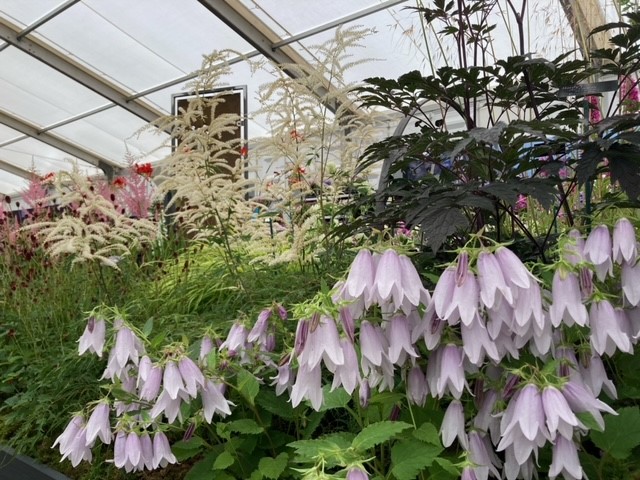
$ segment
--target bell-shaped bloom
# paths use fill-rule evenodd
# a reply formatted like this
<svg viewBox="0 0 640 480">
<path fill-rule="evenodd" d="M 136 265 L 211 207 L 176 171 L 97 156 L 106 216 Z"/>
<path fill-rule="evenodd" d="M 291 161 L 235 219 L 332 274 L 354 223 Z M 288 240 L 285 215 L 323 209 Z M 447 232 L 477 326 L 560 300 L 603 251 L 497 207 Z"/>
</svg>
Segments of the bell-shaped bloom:
<svg viewBox="0 0 640 480">
<path fill-rule="evenodd" d="M 313 409 L 318 412 L 323 402 L 323 394 L 321 380 L 321 368 L 318 362 L 314 368 L 310 368 L 306 363 L 301 365 L 300 363 L 295 382 L 291 389 L 290 397 L 292 405 L 294 408 L 300 404 L 302 400 L 306 399 L 310 401 Z"/>
<path fill-rule="evenodd" d="M 140 468 L 141 471 L 144 467 L 148 470 L 154 469 L 153 464 L 153 443 L 151 438 L 145 430 L 140 436 L 141 453 Z"/>
<path fill-rule="evenodd" d="M 386 324 L 386 333 L 389 345 L 388 356 L 389 360 L 394 364 L 401 365 L 405 362 L 407 355 L 416 358 L 418 355 L 411 341 L 411 332 L 409 322 L 406 316 L 402 315 L 396 315 Z"/>
<path fill-rule="evenodd" d="M 589 389 L 579 382 L 572 379 L 563 386 L 561 391 L 572 411 L 576 413 L 589 412 L 599 426 L 601 430 L 604 430 L 604 421 L 601 412 L 606 412 L 614 415 L 618 415 L 613 409 L 603 402 L 597 399 Z"/>
<path fill-rule="evenodd" d="M 523 289 L 527 289 L 536 282 L 535 278 L 533 276 L 515 253 L 503 246 L 499 246 L 494 255 L 498 262 L 501 271 L 507 284 L 513 287 L 514 286 Z"/>
<path fill-rule="evenodd" d="M 86 445 L 93 445 L 95 439 L 99 437 L 104 444 L 111 444 L 112 434 L 109 418 L 110 408 L 108 402 L 102 401 L 96 405 L 86 425 Z"/>
<path fill-rule="evenodd" d="M 446 447 L 450 447 L 456 438 L 463 448 L 468 448 L 468 441 L 465 429 L 464 409 L 460 401 L 454 399 L 448 406 L 443 419 L 440 430 L 440 434 L 442 439 L 442 444 Z"/>
<path fill-rule="evenodd" d="M 410 370 L 407 376 L 407 398 L 412 403 L 419 406 L 424 406 L 427 397 L 428 389 L 425 374 L 418 365 L 414 365 Z"/>
<path fill-rule="evenodd" d="M 565 479 L 578 480 L 583 479 L 583 472 L 578 455 L 577 447 L 572 440 L 560 436 L 555 439 L 552 454 L 552 462 L 549 469 L 549 478 L 553 480 L 558 476 L 562 474 Z"/>
<path fill-rule="evenodd" d="M 208 361 L 208 357 L 210 353 L 213 349 L 214 345 L 213 341 L 210 336 L 206 335 L 201 340 L 199 355 L 199 360 L 200 364 L 206 366 Z"/>
<path fill-rule="evenodd" d="M 214 414 L 218 414 L 224 417 L 231 414 L 230 406 L 233 404 L 223 396 L 222 389 L 223 385 L 214 383 L 211 379 L 206 379 L 204 388 L 202 390 L 201 395 L 204 413 L 204 418 L 207 423 L 211 423 Z"/>
<path fill-rule="evenodd" d="M 247 338 L 249 331 L 243 324 L 235 322 L 229 332 L 225 341 L 220 344 L 219 350 L 228 350 L 231 355 L 235 355 L 238 354 L 243 355 L 248 346 Z"/>
<path fill-rule="evenodd" d="M 478 274 L 478 279 L 480 290 L 480 298 L 482 302 L 487 308 L 491 308 L 495 305 L 500 302 L 501 298 L 505 300 L 509 305 L 513 305 L 514 300 L 512 292 L 504 277 L 501 267 L 495 256 L 491 252 L 483 251 L 479 254 L 477 262 Z"/>
<path fill-rule="evenodd" d="M 106 330 L 105 321 L 102 319 L 97 319 L 94 317 L 90 317 L 82 335 L 78 341 L 79 345 L 78 349 L 79 355 L 83 355 L 87 351 L 94 353 L 100 357 L 102 356 L 105 340 L 105 334 Z"/>
<path fill-rule="evenodd" d="M 418 273 L 408 257 L 389 249 L 382 254 L 377 263 L 372 300 L 382 306 L 388 305 L 392 312 L 400 310 L 407 315 L 414 310 L 428 297 Z"/>
<path fill-rule="evenodd" d="M 130 432 L 127 436 L 125 445 L 126 455 L 125 470 L 129 472 L 140 469 L 145 463 L 141 462 L 142 458 L 142 448 L 140 440 L 136 432 Z"/>
<path fill-rule="evenodd" d="M 163 377 L 163 387 L 171 399 L 175 400 L 178 396 L 180 392 L 188 393 L 185 387 L 183 379 L 177 364 L 173 361 L 168 361 L 165 366 Z"/>
<path fill-rule="evenodd" d="M 365 249 L 361 249 L 357 254 L 349 269 L 348 276 L 342 287 L 342 294 L 347 300 L 362 299 L 367 309 L 371 305 L 374 289 L 374 285 L 376 274 L 376 266 L 371 252 Z"/>
<path fill-rule="evenodd" d="M 628 332 L 611 304 L 606 300 L 594 301 L 591 305 L 589 318 L 591 329 L 590 343 L 594 352 L 601 356 L 605 353 L 610 356 L 615 353 L 616 348 L 623 352 L 632 353 L 633 347 Z"/>
<path fill-rule="evenodd" d="M 295 376 L 292 370 L 289 362 L 288 361 L 276 367 L 278 372 L 272 379 L 274 381 L 270 384 L 275 387 L 276 395 L 280 395 L 286 391 L 290 389 L 294 382 Z"/>
<path fill-rule="evenodd" d="M 469 466 L 465 466 L 462 471 L 461 475 L 460 480 L 479 480 L 475 473 L 475 468 L 473 468 Z"/>
<path fill-rule="evenodd" d="M 263 309 L 260 313 L 254 325 L 247 335 L 247 341 L 254 344 L 264 345 L 266 342 L 266 337 L 268 333 L 269 325 L 269 320 L 272 314 L 272 310 L 270 309 Z"/>
<path fill-rule="evenodd" d="M 593 229 L 587 238 L 584 248 L 584 256 L 586 260 L 593 264 L 595 269 L 597 278 L 602 282 L 606 278 L 607 274 L 611 275 L 613 267 L 612 258 L 612 248 L 611 237 L 607 226 L 603 225 L 599 225 Z"/>
<path fill-rule="evenodd" d="M 186 392 L 182 390 L 178 393 L 177 397 L 173 399 L 166 390 L 162 390 L 149 413 L 152 419 L 159 417 L 163 412 L 169 423 L 173 423 L 178 418 L 182 421 L 182 416 L 180 408 L 183 401 L 189 402 L 190 398 Z"/>
<path fill-rule="evenodd" d="M 640 263 L 632 264 L 626 263 L 622 265 L 621 278 L 621 283 L 625 298 L 629 305 L 636 307 L 640 304 Z"/>
<path fill-rule="evenodd" d="M 575 266 L 584 260 L 584 249 L 585 243 L 584 239 L 579 231 L 573 228 L 568 234 L 562 245 L 561 252 L 561 259 Z"/>
<path fill-rule="evenodd" d="M 447 267 L 441 274 L 436 284 L 432 297 L 432 304 L 436 315 L 442 319 L 446 319 L 446 315 L 445 315 L 451 304 L 456 284 L 456 267 Z"/>
<path fill-rule="evenodd" d="M 162 384 L 163 370 L 159 365 L 152 365 L 145 376 L 144 380 L 139 379 L 138 383 L 141 384 L 139 395 L 141 400 L 152 402 L 154 401 L 160 392 L 161 382 Z"/>
<path fill-rule="evenodd" d="M 432 361 L 428 363 L 427 374 L 427 379 L 432 395 L 442 398 L 447 393 L 451 394 L 455 399 L 460 399 L 466 383 L 463 362 L 463 352 L 462 348 L 453 344 L 448 344 L 438 349 L 438 355 L 432 355 Z M 430 368 L 432 362 L 435 363 L 435 370 Z"/>
<path fill-rule="evenodd" d="M 178 369 L 184 383 L 186 392 L 194 399 L 197 395 L 198 386 L 203 389 L 205 382 L 204 376 L 198 366 L 187 356 L 183 356 L 178 362 Z"/>
<path fill-rule="evenodd" d="M 159 431 L 155 433 L 153 440 L 153 469 L 160 467 L 164 468 L 169 464 L 173 464 L 177 463 L 177 459 L 172 452 L 166 435 L 163 432 Z"/>
<path fill-rule="evenodd" d="M 359 338 L 362 357 L 366 358 L 370 362 L 374 365 L 378 366 L 382 366 L 382 359 L 388 350 L 389 346 L 386 338 L 378 326 L 375 326 L 366 320 L 361 322 L 360 329 Z"/>
<path fill-rule="evenodd" d="M 588 321 L 588 313 L 586 308 L 582 301 L 582 295 L 580 289 L 578 276 L 576 274 L 564 271 L 559 267 L 554 274 L 552 286 L 552 303 L 549 309 L 550 319 L 553 326 L 557 328 L 563 320 L 567 326 L 572 326 L 574 323 L 584 327 Z"/>
<path fill-rule="evenodd" d="M 465 325 L 469 326 L 478 312 L 480 306 L 479 301 L 479 295 L 478 286 L 475 275 L 469 270 L 464 277 L 464 281 L 460 283 L 456 282 L 454 285 L 453 293 L 447 306 L 443 316 L 441 318 L 449 323 L 449 325 L 454 325 L 461 321 Z"/>
<path fill-rule="evenodd" d="M 309 371 L 315 369 L 323 359 L 327 367 L 340 365 L 344 365 L 344 356 L 340 340 L 340 336 L 335 322 L 332 318 L 322 315 L 315 329 L 310 328 L 304 347 L 297 357 L 299 365 L 306 365 Z"/>
<path fill-rule="evenodd" d="M 120 431 L 116 433 L 114 444 L 114 465 L 118 468 L 124 468 L 128 458 L 126 449 L 127 433 Z"/>
<path fill-rule="evenodd" d="M 501 357 L 494 342 L 489 336 L 487 329 L 482 323 L 480 317 L 477 312 L 468 326 L 462 323 L 461 327 L 461 332 L 464 352 L 470 363 L 479 367 L 483 362 L 486 354 L 495 362 L 499 362 Z"/>
<path fill-rule="evenodd" d="M 369 477 L 365 470 L 361 467 L 354 467 L 349 469 L 346 476 L 346 480 L 369 480 Z"/>
<path fill-rule="evenodd" d="M 360 383 L 359 388 L 359 403 L 362 408 L 367 408 L 371 394 L 370 387 L 369 383 L 367 379 L 363 379 Z"/>
<path fill-rule="evenodd" d="M 145 354 L 140 341 L 132 331 L 126 325 L 122 325 L 118 330 L 114 347 L 116 361 L 121 368 L 124 368 L 129 360 L 136 365 L 138 364 L 139 355 Z"/>
<path fill-rule="evenodd" d="M 353 393 L 360 380 L 360 374 L 357 355 L 354 347 L 350 340 L 346 338 L 341 338 L 340 340 L 342 351 L 344 355 L 344 363 L 341 365 L 336 365 L 329 369 L 334 371 L 334 376 L 331 390 L 334 390 L 340 386 L 350 395 Z"/>
<path fill-rule="evenodd" d="M 528 480 L 532 480 L 535 474 L 537 479 L 538 468 L 534 462 L 533 456 L 527 455 L 525 460 L 522 461 L 518 458 L 523 456 L 522 452 L 516 449 L 515 445 L 509 445 L 505 450 L 505 459 L 503 471 L 503 475 L 506 480 L 514 480 L 519 479 Z M 530 450 L 533 452 L 534 448 Z"/>
<path fill-rule="evenodd" d="M 603 389 L 604 389 L 609 397 L 615 399 L 617 398 L 617 392 L 614 384 L 608 377 L 601 357 L 597 355 L 592 355 L 585 366 L 583 361 L 578 366 L 584 385 L 588 387 L 593 393 L 595 397 L 598 397 Z"/>
<path fill-rule="evenodd" d="M 573 436 L 574 427 L 581 427 L 582 425 L 571 409 L 566 399 L 558 389 L 552 386 L 546 386 L 542 392 L 541 398 L 546 420 L 546 424 L 552 439 L 555 439 L 557 433 L 570 440 Z"/>
<path fill-rule="evenodd" d="M 468 451 L 469 460 L 475 464 L 474 471 L 478 480 L 487 480 L 490 472 L 494 478 L 501 478 L 498 469 L 502 467 L 502 463 L 495 453 L 488 437 L 475 430 L 471 430 L 468 435 L 468 446 L 465 447 Z"/>
<path fill-rule="evenodd" d="M 616 223 L 613 234 L 613 246 L 612 251 L 613 259 L 616 263 L 621 264 L 625 263 L 630 264 L 634 264 L 637 256 L 637 244 L 635 230 L 633 226 L 629 220 L 625 218 L 621 218 Z"/>
<path fill-rule="evenodd" d="M 62 455 L 67 454 L 72 446 L 75 439 L 78 434 L 85 426 L 85 418 L 81 415 L 75 415 L 67 425 L 62 434 L 57 437 L 52 446 L 53 449 L 59 444 L 59 450 Z"/>
</svg>

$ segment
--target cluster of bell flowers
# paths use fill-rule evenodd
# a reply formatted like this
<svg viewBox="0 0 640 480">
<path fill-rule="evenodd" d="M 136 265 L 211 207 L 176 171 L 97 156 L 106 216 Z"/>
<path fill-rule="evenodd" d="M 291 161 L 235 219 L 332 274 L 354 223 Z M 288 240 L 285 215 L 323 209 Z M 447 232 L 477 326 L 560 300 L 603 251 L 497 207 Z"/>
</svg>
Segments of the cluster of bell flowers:
<svg viewBox="0 0 640 480">
<path fill-rule="evenodd" d="M 228 360 L 245 364 L 260 361 L 276 372 L 271 381 L 278 395 L 288 393 L 293 407 L 306 400 L 318 411 L 323 403 L 322 379 L 332 378 L 331 389 L 341 388 L 351 394 L 358 390 L 361 405 L 366 406 L 372 390 L 406 388 L 408 400 L 421 407 L 429 396 L 449 402 L 441 428 L 443 445 L 450 448 L 456 441 L 469 460 L 462 473 L 467 478 L 531 478 L 535 475 L 539 448 L 552 444 L 551 478 L 580 479 L 584 476 L 577 457 L 580 437 L 588 430 L 575 414 L 587 412 L 603 428 L 602 412 L 615 413 L 598 398 L 603 389 L 615 398 L 615 385 L 607 378 L 601 357 L 620 351 L 632 354 L 640 328 L 640 271 L 634 227 L 622 218 L 611 233 L 606 226 L 598 226 L 585 238 L 573 230 L 562 247 L 549 291 L 506 246 L 497 245 L 463 249 L 453 263 L 441 275 L 432 294 L 424 288 L 419 275 L 409 258 L 390 249 L 380 254 L 361 249 L 344 279 L 333 288 L 334 312 L 318 312 L 298 320 L 293 351 L 282 353 L 279 365 L 270 360 L 277 357 L 270 309 L 263 311 L 251 330 L 241 323 L 234 324 L 224 342 L 217 344 L 205 337 L 197 363 L 180 351 L 165 356 L 161 361 L 151 362 L 138 339 L 125 324 L 115 325 L 116 335 L 104 377 L 117 381 L 150 408 L 154 424 L 141 427 L 127 416 L 127 411 L 138 411 L 141 405 L 113 405 L 117 419 L 114 434 L 142 436 L 152 428 L 159 432 L 163 414 L 169 424 L 180 418 L 180 404 L 201 396 L 204 420 L 210 422 L 214 414 L 229 415 L 232 405 L 224 396 L 223 380 L 205 375 L 208 354 L 213 350 L 226 351 Z M 98 320 L 90 320 L 80 342 L 80 354 L 87 350 L 102 356 L 105 326 Z M 81 453 L 60 440 L 61 453 L 75 461 L 90 459 L 87 440 Z M 616 304 L 598 290 L 604 281 L 618 285 L 623 294 Z M 536 358 L 535 364 L 521 370 L 509 367 L 525 350 Z M 578 328 L 590 345 L 578 344 L 569 333 Z M 145 463 L 136 456 L 123 466 L 142 469 Z M 285 320 L 286 311 L 275 311 Z M 552 372 L 543 365 L 554 365 Z"/>
</svg>

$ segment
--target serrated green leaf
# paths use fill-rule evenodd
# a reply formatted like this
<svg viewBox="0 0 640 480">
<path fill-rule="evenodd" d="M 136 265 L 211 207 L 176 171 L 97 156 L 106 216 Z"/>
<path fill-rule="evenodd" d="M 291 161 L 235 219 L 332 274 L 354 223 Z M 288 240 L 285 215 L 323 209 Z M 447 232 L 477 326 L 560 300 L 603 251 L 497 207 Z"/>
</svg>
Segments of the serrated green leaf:
<svg viewBox="0 0 640 480">
<path fill-rule="evenodd" d="M 371 424 L 364 428 L 354 439 L 351 445 L 355 450 L 364 451 L 389 440 L 402 431 L 412 427 L 412 425 L 404 422 L 383 421 Z"/>
<path fill-rule="evenodd" d="M 227 423 L 227 429 L 232 432 L 235 432 L 243 434 L 260 434 L 265 430 L 252 419 L 240 419 Z"/>
<path fill-rule="evenodd" d="M 591 413 L 587 412 L 581 412 L 577 413 L 576 412 L 576 416 L 589 430 L 593 431 L 602 432 L 603 430 L 597 422 Z"/>
<path fill-rule="evenodd" d="M 453 478 L 459 478 L 461 472 L 459 468 L 454 465 L 451 461 L 445 458 L 440 457 L 436 457 L 434 460 L 435 464 L 436 462 L 440 468 L 449 474 Z"/>
<path fill-rule="evenodd" d="M 259 466 L 259 470 L 263 477 L 268 478 L 274 480 L 278 479 L 284 471 L 288 463 L 289 458 L 287 454 L 283 452 L 275 458 L 268 457 L 264 457 L 260 459 Z"/>
<path fill-rule="evenodd" d="M 392 467 L 391 472 L 397 480 L 414 480 L 422 470 L 430 466 L 442 451 L 443 449 L 434 445 L 430 445 L 416 440 L 410 440 L 397 443 L 392 447 L 391 452 Z"/>
<path fill-rule="evenodd" d="M 321 438 L 310 440 L 300 440 L 288 444 L 288 446 L 295 449 L 295 454 L 302 459 L 311 460 L 322 453 L 325 457 L 333 455 L 337 452 L 342 452 L 351 447 L 353 439 L 353 435 L 345 432 L 326 436 Z"/>
<path fill-rule="evenodd" d="M 295 418 L 294 410 L 286 395 L 277 396 L 273 390 L 267 389 L 261 389 L 255 400 L 256 404 L 273 414 L 285 419 L 290 420 Z"/>
<path fill-rule="evenodd" d="M 219 454 L 216 452 L 212 452 L 196 463 L 193 466 L 185 476 L 185 480 L 212 480 L 212 475 L 211 471 L 216 458 Z"/>
<path fill-rule="evenodd" d="M 205 443 L 203 439 L 199 437 L 195 436 L 186 441 L 182 440 L 174 443 L 171 447 L 172 451 L 178 460 L 179 461 L 183 461 L 187 459 L 191 458 L 199 454 L 203 449 Z"/>
<path fill-rule="evenodd" d="M 348 394 L 344 389 L 340 388 L 330 391 L 330 385 L 325 385 L 323 388 L 323 403 L 319 411 L 325 411 L 336 408 L 342 408 L 346 406 L 351 399 L 351 395 Z"/>
<path fill-rule="evenodd" d="M 256 397 L 259 392 L 260 388 L 259 383 L 255 376 L 249 372 L 245 370 L 239 370 L 237 377 L 237 386 L 238 390 L 243 397 L 253 406 Z"/>
<path fill-rule="evenodd" d="M 617 459 L 623 460 L 630 456 L 634 448 L 640 445 L 640 406 L 620 408 L 617 416 L 609 415 L 605 417 L 605 428 L 603 432 L 591 432 L 591 440 L 601 449 Z"/>
<path fill-rule="evenodd" d="M 417 439 L 423 442 L 431 444 L 437 446 L 441 446 L 440 436 L 437 428 L 433 424 L 429 423 L 423 423 L 420 427 L 412 432 L 412 435 Z"/>
<path fill-rule="evenodd" d="M 223 451 L 220 455 L 217 456 L 212 466 L 212 470 L 224 470 L 231 466 L 235 462 L 235 458 L 231 453 L 227 451 Z"/>
</svg>

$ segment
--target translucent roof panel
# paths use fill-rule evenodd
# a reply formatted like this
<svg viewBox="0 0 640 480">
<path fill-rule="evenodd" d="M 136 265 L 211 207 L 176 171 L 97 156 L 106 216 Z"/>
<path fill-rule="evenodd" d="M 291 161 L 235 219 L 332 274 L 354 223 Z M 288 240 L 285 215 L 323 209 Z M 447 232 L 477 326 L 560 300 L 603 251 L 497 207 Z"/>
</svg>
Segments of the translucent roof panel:
<svg viewBox="0 0 640 480">
<path fill-rule="evenodd" d="M 147 89 L 191 72 L 201 66 L 202 54 L 215 49 L 234 48 L 241 51 L 251 50 L 247 44 L 229 28 L 195 1 L 176 2 L 172 0 L 112 0 L 108 2 L 100 1 L 89 1 L 78 3 L 36 30 L 43 39 L 68 52 L 79 61 L 133 92 Z"/>
<path fill-rule="evenodd" d="M 59 150 L 32 138 L 25 139 L 0 148 L 0 159 L 4 160 L 25 170 L 33 171 L 41 175 L 62 170 L 70 170 L 76 165 L 80 170 L 89 174 L 94 175 L 100 172 L 100 170 Z"/>
<path fill-rule="evenodd" d="M 28 180 L 12 174 L 8 172 L 3 172 L 2 176 L 0 176 L 0 193 L 4 195 L 9 195 L 11 198 L 13 193 L 18 192 L 26 188 L 28 184 Z M 4 202 L 4 199 L 0 199 L 0 201 Z M 12 201 L 14 200 L 12 197 Z"/>
<path fill-rule="evenodd" d="M 12 19 L 16 23 L 26 26 L 31 24 L 65 2 L 61 0 L 2 0 L 1 9 L 4 15 Z"/>
<path fill-rule="evenodd" d="M 13 129 L 2 124 L 0 124 L 0 145 L 4 144 L 5 142 L 9 142 L 15 139 L 19 139 L 25 136 L 23 134 Z"/>
<path fill-rule="evenodd" d="M 91 151 L 111 161 L 124 165 L 126 162 L 125 155 L 128 151 L 136 156 L 144 155 L 149 157 L 148 161 L 160 160 L 162 153 L 156 151 L 160 145 L 167 142 L 169 137 L 165 134 L 149 134 L 135 135 L 147 124 L 137 117 L 119 108 L 112 108 L 91 116 L 54 129 L 51 132 L 76 144 L 83 144 L 89 147 Z"/>
<path fill-rule="evenodd" d="M 0 52 L 0 61 L 3 67 L 0 71 L 0 109 L 14 114 L 37 126 L 43 127 L 96 108 L 107 103 L 104 98 L 79 84 L 73 80 L 13 47 L 9 47 Z"/>
</svg>

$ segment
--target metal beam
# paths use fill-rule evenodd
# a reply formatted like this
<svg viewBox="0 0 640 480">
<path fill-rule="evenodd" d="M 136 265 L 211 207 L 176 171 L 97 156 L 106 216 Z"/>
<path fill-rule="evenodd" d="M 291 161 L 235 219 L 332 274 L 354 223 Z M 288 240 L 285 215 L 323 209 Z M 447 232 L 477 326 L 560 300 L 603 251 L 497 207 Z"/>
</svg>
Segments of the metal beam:
<svg viewBox="0 0 640 480">
<path fill-rule="evenodd" d="M 237 0 L 198 0 L 202 5 L 215 15 L 263 55 L 275 63 L 282 66 L 286 74 L 293 78 L 304 78 L 304 70 L 312 71 L 313 67 L 297 52 L 288 45 L 277 49 L 273 46 L 282 39 L 261 20 L 246 7 Z M 333 89 L 327 79 L 323 85 L 317 86 L 313 92 L 321 99 L 327 99 L 329 92 Z M 339 102 L 325 101 L 325 105 L 330 109 L 335 112 L 339 106 Z M 287 68 L 287 65 L 295 65 L 299 67 L 300 71 L 296 68 Z"/>
<path fill-rule="evenodd" d="M 18 36 L 18 40 L 24 37 L 50 20 L 54 18 L 65 10 L 72 6 L 81 0 L 68 0 L 63 3 L 34 22 L 20 32 Z"/>
<path fill-rule="evenodd" d="M 13 164 L 0 159 L 0 170 L 5 171 L 16 176 L 29 180 L 33 177 L 33 172 L 24 169 Z"/>
<path fill-rule="evenodd" d="M 129 100 L 129 94 L 124 91 L 93 74 L 61 53 L 30 37 L 21 37 L 21 31 L 14 25 L 10 23 L 5 19 L 0 18 L 0 39 L 65 75 L 89 89 L 106 98 L 115 104 L 144 120 L 150 123 L 156 120 L 163 113 L 137 100 Z"/>
<path fill-rule="evenodd" d="M 5 112 L 0 111 L 0 123 L 51 146 L 100 168 L 104 171 L 107 176 L 111 177 L 115 170 L 122 168 L 116 162 L 103 158 L 76 145 L 70 143 L 50 133 L 45 132 L 30 124 Z"/>
</svg>

